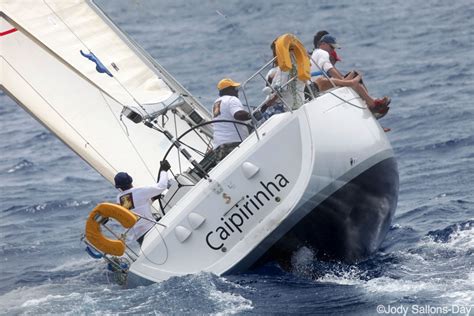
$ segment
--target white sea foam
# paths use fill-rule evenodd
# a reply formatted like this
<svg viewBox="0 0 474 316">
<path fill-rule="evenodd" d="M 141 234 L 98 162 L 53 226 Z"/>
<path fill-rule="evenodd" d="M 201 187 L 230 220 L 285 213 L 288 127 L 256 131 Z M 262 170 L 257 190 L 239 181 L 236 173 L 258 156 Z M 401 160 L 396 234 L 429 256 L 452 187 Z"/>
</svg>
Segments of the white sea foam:
<svg viewBox="0 0 474 316">
<path fill-rule="evenodd" d="M 237 294 L 232 293 L 228 292 L 223 292 L 218 290 L 214 288 L 214 289 L 210 291 L 209 295 L 211 299 L 217 303 L 217 304 L 222 310 L 214 314 L 217 315 L 221 315 L 236 314 L 240 312 L 252 310 L 253 308 L 252 301 L 249 300 Z"/>
<path fill-rule="evenodd" d="M 43 204 L 38 204 L 31 207 L 28 207 L 25 212 L 34 213 L 37 211 L 41 211 L 45 209 L 49 205 L 46 203 L 41 203 Z"/>
<path fill-rule="evenodd" d="M 443 294 L 440 296 L 449 300 L 452 304 L 468 306 L 466 305 L 474 305 L 474 269 L 472 266 L 470 271 L 465 279 L 458 280 L 454 285 Z"/>
<path fill-rule="evenodd" d="M 21 170 L 27 168 L 34 165 L 33 164 L 33 163 L 27 160 L 23 160 L 8 170 L 7 173 L 13 173 L 19 170 Z"/>
<path fill-rule="evenodd" d="M 22 307 L 30 307 L 40 305 L 50 301 L 60 300 L 62 301 L 66 300 L 79 298 L 81 295 L 78 293 L 72 293 L 68 295 L 55 295 L 49 294 L 44 297 L 42 297 L 25 301 L 21 306 Z"/>
<path fill-rule="evenodd" d="M 318 281 L 328 283 L 332 283 L 342 285 L 362 285 L 365 281 L 360 278 L 363 273 L 357 267 L 352 267 L 345 270 L 336 272 L 330 272 L 319 278 L 318 277 Z"/>
<path fill-rule="evenodd" d="M 291 263 L 292 269 L 296 272 L 300 271 L 303 272 L 307 269 L 308 265 L 309 266 L 313 263 L 314 259 L 314 251 L 306 247 L 302 247 L 295 251 L 292 255 L 291 259 Z"/>
<path fill-rule="evenodd" d="M 78 201 L 74 200 L 66 200 L 68 201 L 54 202 L 50 202 L 34 205 L 26 208 L 25 211 L 30 213 L 34 213 L 38 211 L 42 211 L 48 208 L 54 207 L 57 208 L 71 208 L 83 206 L 87 206 L 87 205 L 91 204 L 91 201 L 85 200 Z"/>
<path fill-rule="evenodd" d="M 94 265 L 90 263 L 94 262 L 98 262 L 97 261 L 84 255 L 84 256 L 78 259 L 78 258 L 71 259 L 66 261 L 59 265 L 47 270 L 49 272 L 68 271 L 75 270 L 79 268 L 83 268 L 85 265 L 90 266 Z"/>
<path fill-rule="evenodd" d="M 200 273 L 191 279 L 199 279 L 201 284 L 208 292 L 209 297 L 211 301 L 215 302 L 218 307 L 218 311 L 215 312 L 214 315 L 222 315 L 235 314 L 244 311 L 252 310 L 253 308 L 252 301 L 245 298 L 238 294 L 228 291 L 224 292 L 218 289 L 214 281 L 209 282 L 209 278 L 213 275 L 206 273 Z M 223 277 L 219 277 L 214 280 L 218 280 L 220 283 L 224 283 L 227 287 L 234 288 L 239 288 L 241 287 Z"/>
<path fill-rule="evenodd" d="M 362 284 L 362 288 L 366 290 L 371 293 L 402 293 L 405 295 L 410 294 L 414 294 L 423 291 L 427 291 L 434 290 L 440 286 L 437 284 L 421 280 L 397 279 L 392 278 L 388 277 L 382 277 L 378 278 L 375 278 L 367 281 Z"/>
<path fill-rule="evenodd" d="M 435 239 L 431 236 L 424 238 L 421 242 L 420 247 L 427 247 L 434 250 L 450 250 L 455 251 L 461 253 L 465 253 L 474 249 L 474 227 L 471 223 L 466 223 L 462 225 L 458 225 L 458 229 L 451 233 L 447 241 L 445 242 L 435 241 Z"/>
<path fill-rule="evenodd" d="M 64 292 L 63 286 L 59 286 L 48 284 L 31 287 L 21 287 L 11 291 L 1 296 L 0 297 L 0 310 L 6 311 L 21 307 L 22 308 L 32 308 L 46 304 L 52 301 L 63 301 L 69 299 L 75 300 L 81 294 L 77 293 L 71 293 L 67 295 L 58 294 Z"/>
<path fill-rule="evenodd" d="M 461 225 L 458 230 L 451 234 L 447 243 L 448 246 L 458 250 L 462 250 L 466 251 L 468 249 L 474 249 L 474 225 L 469 223 L 465 223 L 462 227 Z"/>
<path fill-rule="evenodd" d="M 451 233 L 446 242 L 437 241 L 431 236 L 423 238 L 416 246 L 414 251 L 404 251 L 397 253 L 403 263 L 395 269 L 404 274 L 399 278 L 395 278 L 384 276 L 361 282 L 360 286 L 370 293 L 393 293 L 416 294 L 422 292 L 429 293 L 433 297 L 438 297 L 447 303 L 468 305 L 474 303 L 474 273 L 473 268 L 465 273 L 464 255 L 472 250 L 474 246 L 474 228 L 468 223 Z M 344 277 L 338 282 L 347 282 L 358 278 L 349 275 Z M 457 254 L 447 260 L 446 255 L 451 253 Z"/>
</svg>

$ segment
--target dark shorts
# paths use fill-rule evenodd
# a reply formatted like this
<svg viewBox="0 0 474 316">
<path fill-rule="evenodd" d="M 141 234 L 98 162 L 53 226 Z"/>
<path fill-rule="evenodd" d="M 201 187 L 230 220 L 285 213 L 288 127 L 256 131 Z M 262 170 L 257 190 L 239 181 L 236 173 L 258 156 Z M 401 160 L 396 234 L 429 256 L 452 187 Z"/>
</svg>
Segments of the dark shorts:
<svg viewBox="0 0 474 316">
<path fill-rule="evenodd" d="M 145 235 L 152 229 L 153 229 L 153 227 L 151 228 L 142 235 L 137 239 L 136 240 L 139 244 L 141 246 L 144 240 Z"/>
<path fill-rule="evenodd" d="M 238 147 L 241 142 L 235 142 L 233 143 L 229 143 L 223 144 L 216 148 L 215 151 L 217 163 L 223 159 L 229 154 L 237 147 Z"/>
<path fill-rule="evenodd" d="M 146 234 L 146 233 L 141 236 L 136 240 L 139 244 L 141 246 L 143 242 L 144 238 Z"/>
</svg>

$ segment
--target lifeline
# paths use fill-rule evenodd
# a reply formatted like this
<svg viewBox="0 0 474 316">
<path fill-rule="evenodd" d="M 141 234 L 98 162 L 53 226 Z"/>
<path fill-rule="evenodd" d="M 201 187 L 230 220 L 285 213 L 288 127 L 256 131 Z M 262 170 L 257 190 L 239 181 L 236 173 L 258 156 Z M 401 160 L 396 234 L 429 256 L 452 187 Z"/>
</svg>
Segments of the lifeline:
<svg viewBox="0 0 474 316">
<path fill-rule="evenodd" d="M 206 242 L 209 247 L 214 250 L 218 250 L 224 247 L 224 241 L 237 231 L 242 234 L 241 226 L 254 215 L 254 213 L 258 211 L 266 205 L 264 204 L 272 200 L 270 199 L 275 197 L 276 192 L 279 192 L 290 183 L 283 174 L 278 174 L 274 177 L 275 182 L 271 181 L 265 184 L 262 180 L 260 183 L 262 189 L 251 196 L 246 194 L 244 201 L 245 203 L 240 206 L 237 202 L 234 206 L 234 208 L 239 209 L 226 218 L 222 217 L 221 218 L 223 225 L 219 226 L 215 229 L 208 232 L 206 236 Z M 218 234 L 218 238 L 213 236 L 215 233 Z"/>
</svg>

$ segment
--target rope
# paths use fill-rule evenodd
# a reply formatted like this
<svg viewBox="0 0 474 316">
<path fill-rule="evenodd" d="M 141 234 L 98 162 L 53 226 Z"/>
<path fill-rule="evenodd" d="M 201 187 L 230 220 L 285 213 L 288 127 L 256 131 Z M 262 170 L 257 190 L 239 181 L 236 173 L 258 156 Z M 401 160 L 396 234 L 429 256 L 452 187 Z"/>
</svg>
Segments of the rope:
<svg viewBox="0 0 474 316">
<path fill-rule="evenodd" d="M 297 82 L 298 81 L 294 80 L 288 85 L 288 87 L 291 93 L 293 101 L 292 107 L 293 109 L 297 109 L 299 105 L 297 101 Z M 291 69 L 289 72 L 289 78 L 291 78 L 295 77 L 297 73 L 295 64 L 293 64 Z"/>
<path fill-rule="evenodd" d="M 344 99 L 340 97 L 334 93 L 330 91 L 328 93 L 339 99 L 344 102 L 350 105 L 360 109 L 366 109 L 366 107 L 360 106 L 359 106 Z"/>
<path fill-rule="evenodd" d="M 140 254 L 137 256 L 143 255 L 145 258 L 147 260 L 153 264 L 158 265 L 163 265 L 167 260 L 169 256 L 169 251 L 166 242 L 158 228 L 155 226 L 159 225 L 162 226 L 166 228 L 166 226 L 156 221 L 143 217 L 138 214 L 134 213 L 136 215 L 142 219 L 148 220 L 149 221 L 155 223 L 155 225 L 149 230 L 154 229 L 156 229 L 160 237 L 165 248 L 165 259 L 161 262 L 158 263 L 150 259 L 143 250 L 140 244 Z"/>
<path fill-rule="evenodd" d="M 125 128 L 125 134 L 128 140 L 134 151 L 151 177 L 154 179 L 154 176 L 152 170 L 150 170 L 143 157 L 138 150 L 132 141 L 129 135 L 127 126 L 125 124 L 122 119 L 122 115 L 120 115 L 120 120 Z M 111 113 L 114 114 L 112 107 L 109 103 L 101 91 L 101 95 L 109 109 L 110 109 Z M 113 116 L 117 121 L 117 118 L 113 115 Z"/>
</svg>

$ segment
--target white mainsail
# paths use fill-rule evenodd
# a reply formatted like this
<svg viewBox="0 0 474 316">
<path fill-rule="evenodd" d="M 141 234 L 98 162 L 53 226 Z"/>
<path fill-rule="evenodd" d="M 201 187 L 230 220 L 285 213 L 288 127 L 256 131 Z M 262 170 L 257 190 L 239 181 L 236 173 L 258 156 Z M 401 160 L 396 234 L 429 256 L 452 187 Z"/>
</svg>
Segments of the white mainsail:
<svg viewBox="0 0 474 316">
<path fill-rule="evenodd" d="M 107 179 L 112 182 L 116 171 L 127 171 L 133 176 L 136 184 L 141 185 L 156 181 L 160 161 L 171 143 L 164 135 L 141 124 L 136 124 L 121 114 L 126 106 L 146 117 L 148 108 L 156 109 L 175 100 L 179 100 L 178 117 L 168 112 L 168 120 L 158 120 L 163 128 L 172 132 L 176 137 L 201 121 L 211 120 L 208 112 L 159 65 L 155 63 L 137 46 L 133 43 L 108 19 L 92 1 L 80 0 L 28 1 L 0 0 L 0 87 Z M 188 134 L 186 142 L 202 152 L 206 152 L 205 135 L 197 132 Z M 172 165 L 190 166 L 175 154 L 168 157 Z"/>
</svg>

